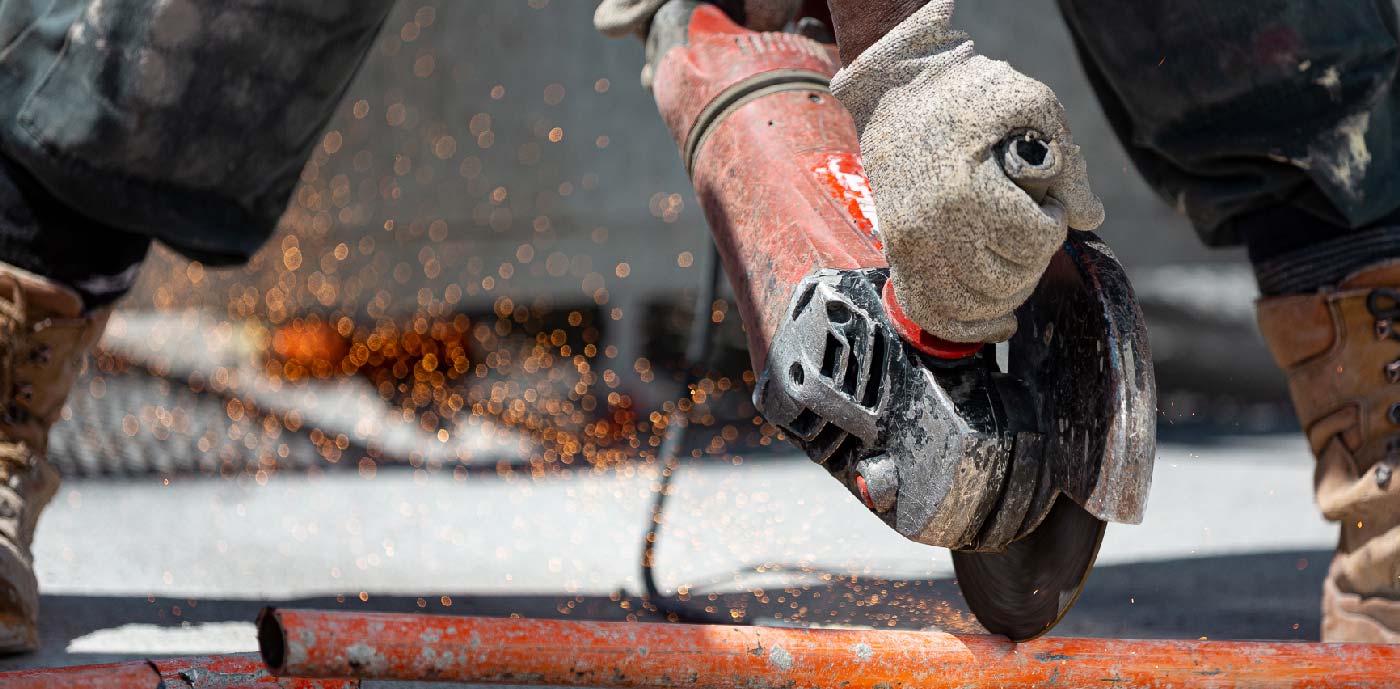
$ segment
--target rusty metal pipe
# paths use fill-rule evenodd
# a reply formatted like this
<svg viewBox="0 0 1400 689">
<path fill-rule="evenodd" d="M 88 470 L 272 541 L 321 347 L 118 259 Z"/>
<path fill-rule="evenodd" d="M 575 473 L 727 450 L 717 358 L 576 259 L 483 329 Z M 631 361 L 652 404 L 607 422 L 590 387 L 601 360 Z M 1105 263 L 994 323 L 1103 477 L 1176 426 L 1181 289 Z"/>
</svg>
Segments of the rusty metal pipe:
<svg viewBox="0 0 1400 689">
<path fill-rule="evenodd" d="M 792 687 L 843 687 L 847 689 L 921 689 L 1054 686 L 1063 688 L 1129 686 L 1136 689 L 1173 688 L 1364 689 L 1396 686 L 1400 646 L 1192 641 L 1130 641 L 1087 639 L 1045 639 L 1017 646 L 1000 637 L 929 632 L 739 627 L 353 613 L 267 609 L 259 620 L 259 639 L 264 659 L 274 672 L 311 677 L 351 677 L 386 680 L 436 680 L 480 684 L 517 684 L 636 689 L 786 689 Z"/>
<path fill-rule="evenodd" d="M 232 655 L 129 662 L 0 673 L 0 687 L 7 689 L 357 689 L 360 681 L 351 679 L 304 679 L 273 676 L 256 654 Z"/>
<path fill-rule="evenodd" d="M 23 671 L 0 674 L 0 685 L 7 689 L 105 689 L 109 687 L 119 689 L 154 689 L 160 686 L 161 676 L 150 664 L 143 662 L 124 663 Z"/>
</svg>

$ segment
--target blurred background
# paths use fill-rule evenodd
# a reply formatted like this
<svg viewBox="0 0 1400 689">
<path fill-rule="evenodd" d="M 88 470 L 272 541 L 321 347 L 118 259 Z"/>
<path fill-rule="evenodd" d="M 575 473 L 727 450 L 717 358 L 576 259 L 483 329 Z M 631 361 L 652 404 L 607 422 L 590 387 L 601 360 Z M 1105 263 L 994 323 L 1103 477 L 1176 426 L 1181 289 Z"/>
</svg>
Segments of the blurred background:
<svg viewBox="0 0 1400 689">
<path fill-rule="evenodd" d="M 156 249 L 56 428 L 50 458 L 72 478 L 40 532 L 38 560 L 54 644 L 108 658 L 131 652 L 90 636 L 124 616 L 167 628 L 256 606 L 195 602 L 320 595 L 320 604 L 390 600 L 388 607 L 447 609 L 453 591 L 579 590 L 578 605 L 625 615 L 636 590 L 634 548 L 656 472 L 631 460 L 653 448 L 677 408 L 698 420 L 688 450 L 731 471 L 753 458 L 777 457 L 776 474 L 695 474 L 698 504 L 722 504 L 728 513 L 691 507 L 681 536 L 698 555 L 668 586 L 704 586 L 685 577 L 733 570 L 738 556 L 750 578 L 717 576 L 740 590 L 755 587 L 753 564 L 793 559 L 818 583 L 861 598 L 860 572 L 943 583 L 903 604 L 915 626 L 956 618 L 949 570 L 883 535 L 854 542 L 816 532 L 860 511 L 834 484 L 825 488 L 845 510 L 764 522 L 763 515 L 812 508 L 800 491 L 783 510 L 768 506 L 807 481 L 826 481 L 754 414 L 743 332 L 725 286 L 710 309 L 717 344 L 701 386 L 684 390 L 681 366 L 696 291 L 706 273 L 709 234 L 671 140 L 640 82 L 641 42 L 603 39 L 591 27 L 594 2 L 557 0 L 401 1 L 304 171 L 278 233 L 245 270 L 216 271 Z M 1197 636 L 1201 610 L 1214 609 L 1220 635 L 1315 637 L 1319 553 L 1334 533 L 1311 513 L 1306 455 L 1295 439 L 1285 388 L 1254 328 L 1254 283 L 1239 251 L 1207 251 L 1184 221 L 1141 182 L 1100 112 L 1051 0 L 981 0 L 961 3 L 958 20 L 985 52 L 1051 84 L 1066 104 L 1109 218 L 1101 232 L 1127 265 L 1149 321 L 1161 395 L 1162 465 L 1185 472 L 1159 478 L 1153 508 L 1172 529 L 1105 548 L 1120 566 L 1086 602 L 1078 633 Z M 174 542 L 147 554 L 84 526 L 94 518 L 167 531 Z M 1247 512 L 1253 498 L 1298 524 L 1266 538 L 1246 518 L 1236 534 L 1216 524 Z M 535 488 L 509 481 L 609 470 L 615 484 L 581 504 L 579 478 Z M 491 613 L 574 610 L 564 598 L 548 597 L 454 607 Z M 377 482 L 378 489 L 322 495 L 295 482 L 309 479 Z M 1275 579 L 1264 593 L 1219 578 L 1231 567 Z M 1200 496 L 1202 475 L 1217 485 L 1250 483 L 1259 493 Z M 1213 554 L 1228 559 L 1156 569 L 1134 562 Z M 781 555 L 717 545 L 736 529 Z M 895 624 L 902 614 L 873 605 L 850 619 Z M 1197 459 L 1215 447 L 1231 460 L 1194 474 Z M 1259 481 L 1260 467 L 1282 453 L 1299 460 Z M 1138 607 L 1138 596 L 1175 587 L 1185 589 Z M 531 566 L 505 566 L 516 552 L 536 552 Z M 440 546 L 464 540 L 480 546 L 446 556 Z M 397 551 L 404 570 L 374 575 Z M 601 544 L 579 535 L 579 526 L 608 535 Z M 629 516 L 595 512 L 598 499 Z M 223 651 L 214 636 L 193 646 Z M 206 489 L 196 476 L 228 478 Z"/>
</svg>

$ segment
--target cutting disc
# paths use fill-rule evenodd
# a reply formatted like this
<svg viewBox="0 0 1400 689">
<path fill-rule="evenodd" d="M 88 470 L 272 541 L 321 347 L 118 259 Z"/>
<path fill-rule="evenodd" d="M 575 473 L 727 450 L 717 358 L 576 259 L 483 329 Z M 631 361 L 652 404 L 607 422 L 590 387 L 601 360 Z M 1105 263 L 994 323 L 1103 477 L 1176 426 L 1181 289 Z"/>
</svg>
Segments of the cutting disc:
<svg viewBox="0 0 1400 689">
<path fill-rule="evenodd" d="M 1097 554 L 1107 525 L 1061 494 L 1039 527 L 1025 537 L 1012 543 L 1005 552 L 952 552 L 958 585 L 971 611 L 988 631 L 1005 636 L 1016 642 L 1028 641 L 1043 635 L 1058 623 L 1074 603 L 1086 581 Z"/>
</svg>

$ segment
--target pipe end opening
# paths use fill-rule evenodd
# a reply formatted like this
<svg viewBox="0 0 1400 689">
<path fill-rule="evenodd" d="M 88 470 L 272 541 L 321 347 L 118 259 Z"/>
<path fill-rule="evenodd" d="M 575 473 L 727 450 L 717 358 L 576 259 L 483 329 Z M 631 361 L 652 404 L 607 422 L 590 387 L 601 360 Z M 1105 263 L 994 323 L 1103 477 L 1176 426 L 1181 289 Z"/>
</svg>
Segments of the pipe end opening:
<svg viewBox="0 0 1400 689">
<path fill-rule="evenodd" d="M 260 613 L 257 621 L 259 649 L 263 661 L 273 673 L 280 674 L 285 668 L 286 652 L 284 631 L 276 613 L 276 609 L 272 607 L 267 607 Z"/>
</svg>

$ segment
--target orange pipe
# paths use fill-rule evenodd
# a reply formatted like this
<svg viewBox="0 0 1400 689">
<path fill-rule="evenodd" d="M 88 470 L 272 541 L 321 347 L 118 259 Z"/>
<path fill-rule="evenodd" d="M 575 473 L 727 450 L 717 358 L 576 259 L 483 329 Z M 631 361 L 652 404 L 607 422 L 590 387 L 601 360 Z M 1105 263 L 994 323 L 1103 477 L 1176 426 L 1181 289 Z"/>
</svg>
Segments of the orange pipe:
<svg viewBox="0 0 1400 689">
<path fill-rule="evenodd" d="M 840 687 L 844 689 L 932 689 L 1053 686 L 1061 688 L 1128 686 L 1138 689 L 1249 688 L 1285 689 L 1380 688 L 1400 685 L 1400 646 L 1186 641 L 1134 641 L 1051 638 L 1017 646 L 999 637 L 928 632 L 743 627 L 351 613 L 267 609 L 258 622 L 263 658 L 274 672 L 306 677 L 354 677 L 384 680 L 440 680 L 479 684 L 517 684 L 636 689 L 790 689 L 794 687 Z"/>
<path fill-rule="evenodd" d="M 251 655 L 220 656 L 144 661 L 0 673 L 0 688 L 7 689 L 356 689 L 359 685 L 358 680 L 311 680 L 272 676 L 259 658 Z"/>
<path fill-rule="evenodd" d="M 26 671 L 0 674 L 0 688 L 9 689 L 103 689 L 110 687 L 124 689 L 154 689 L 159 686 L 161 678 L 149 664 L 139 662 Z"/>
</svg>

